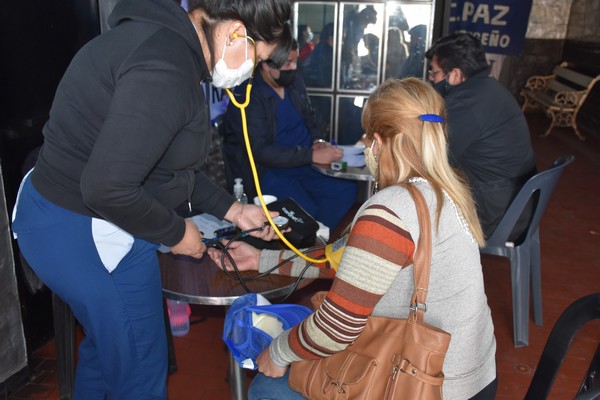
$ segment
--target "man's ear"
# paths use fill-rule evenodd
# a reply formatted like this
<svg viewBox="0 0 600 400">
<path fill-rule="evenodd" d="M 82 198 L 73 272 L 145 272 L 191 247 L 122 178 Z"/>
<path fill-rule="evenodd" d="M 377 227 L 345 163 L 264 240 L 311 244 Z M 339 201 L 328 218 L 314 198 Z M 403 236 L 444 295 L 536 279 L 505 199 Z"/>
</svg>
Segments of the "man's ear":
<svg viewBox="0 0 600 400">
<path fill-rule="evenodd" d="M 463 73 L 462 72 L 459 68 L 454 68 L 448 73 L 447 78 L 448 84 L 453 85 L 453 86 L 458 85 L 462 83 L 466 80 Z"/>
</svg>

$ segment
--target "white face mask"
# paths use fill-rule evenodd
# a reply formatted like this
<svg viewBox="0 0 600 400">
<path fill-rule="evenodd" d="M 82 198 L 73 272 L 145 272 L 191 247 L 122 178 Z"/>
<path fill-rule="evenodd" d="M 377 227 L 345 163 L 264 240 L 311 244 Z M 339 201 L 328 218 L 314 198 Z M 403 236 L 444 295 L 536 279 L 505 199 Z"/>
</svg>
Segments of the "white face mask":
<svg viewBox="0 0 600 400">
<path fill-rule="evenodd" d="M 374 178 L 377 179 L 378 171 L 378 162 L 376 157 L 373 153 L 373 147 L 375 143 L 375 141 L 373 141 L 370 147 L 366 148 L 365 148 L 364 152 L 365 158 L 365 163 L 369 171 Z"/>
<path fill-rule="evenodd" d="M 228 38 L 226 38 L 221 59 L 217 62 L 213 71 L 212 72 L 212 85 L 219 88 L 230 88 L 238 85 L 252 76 L 255 63 L 251 58 L 248 58 L 248 45 L 246 42 L 246 59 L 240 67 L 236 69 L 232 69 L 228 67 L 224 59 L 225 51 L 226 51 Z"/>
</svg>

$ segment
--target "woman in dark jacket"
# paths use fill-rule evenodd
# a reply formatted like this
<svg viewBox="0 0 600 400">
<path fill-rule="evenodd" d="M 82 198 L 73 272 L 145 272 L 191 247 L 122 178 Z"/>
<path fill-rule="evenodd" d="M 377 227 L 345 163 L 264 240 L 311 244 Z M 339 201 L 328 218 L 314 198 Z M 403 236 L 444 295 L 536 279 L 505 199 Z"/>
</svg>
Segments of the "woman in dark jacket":
<svg viewBox="0 0 600 400">
<path fill-rule="evenodd" d="M 233 87 L 248 78 L 259 59 L 284 62 L 292 39 L 287 24 L 291 8 L 289 0 L 189 0 L 187 13 L 173 0 L 120 0 L 108 20 L 112 29 L 85 45 L 73 59 L 58 88 L 44 133 L 45 141 L 35 168 L 24 180 L 17 203 L 13 228 L 23 255 L 42 280 L 70 306 L 87 334 L 80 346 L 74 396 L 79 399 L 166 399 L 167 355 L 159 270 L 156 254 L 159 243 L 168 246 L 173 253 L 201 258 L 206 250 L 197 226 L 183 218 L 195 209 L 229 220 L 244 230 L 262 226 L 266 218 L 258 207 L 238 203 L 199 171 L 209 151 L 211 132 L 209 111 L 201 85 L 206 80 L 218 87 Z M 267 227 L 256 235 L 270 241 L 274 233 Z"/>
</svg>

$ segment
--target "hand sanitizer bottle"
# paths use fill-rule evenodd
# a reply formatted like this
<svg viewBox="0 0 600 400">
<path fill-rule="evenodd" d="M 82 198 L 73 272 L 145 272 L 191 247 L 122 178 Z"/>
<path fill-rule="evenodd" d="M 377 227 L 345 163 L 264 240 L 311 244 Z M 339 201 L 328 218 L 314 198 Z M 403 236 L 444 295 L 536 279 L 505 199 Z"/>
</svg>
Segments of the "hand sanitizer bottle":
<svg viewBox="0 0 600 400">
<path fill-rule="evenodd" d="M 233 192 L 235 197 L 237 201 L 243 204 L 248 204 L 248 200 L 247 196 L 244 192 L 242 181 L 242 178 L 236 178 L 234 179 L 235 183 L 233 188 Z"/>
</svg>

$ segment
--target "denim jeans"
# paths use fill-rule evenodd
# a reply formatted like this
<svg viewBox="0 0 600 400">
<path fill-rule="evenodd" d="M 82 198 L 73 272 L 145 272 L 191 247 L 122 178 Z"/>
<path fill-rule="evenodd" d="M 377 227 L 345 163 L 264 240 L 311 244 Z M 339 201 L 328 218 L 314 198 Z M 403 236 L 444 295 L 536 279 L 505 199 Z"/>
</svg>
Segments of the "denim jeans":
<svg viewBox="0 0 600 400">
<path fill-rule="evenodd" d="M 261 373 L 257 374 L 253 379 L 248 392 L 248 400 L 304 400 L 304 397 L 290 388 L 288 384 L 289 372 L 289 368 L 285 375 L 279 378 L 270 378 Z"/>
<path fill-rule="evenodd" d="M 279 378 L 271 378 L 267 377 L 261 373 L 257 374 L 250 386 L 248 396 L 248 400 L 304 400 L 304 397 L 290 388 L 288 383 L 289 373 L 289 368 L 285 375 Z M 497 387 L 497 378 L 486 387 L 469 400 L 486 400 L 495 398 Z"/>
<path fill-rule="evenodd" d="M 358 189 L 357 183 L 349 180 L 326 176 L 308 166 L 292 168 L 270 168 L 261 178 L 262 192 L 274 195 L 279 199 L 292 198 L 309 214 L 333 230 L 340 222 L 356 201 Z"/>
</svg>

